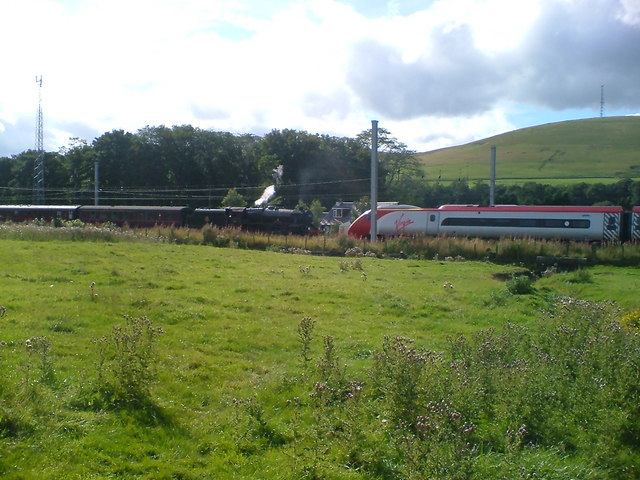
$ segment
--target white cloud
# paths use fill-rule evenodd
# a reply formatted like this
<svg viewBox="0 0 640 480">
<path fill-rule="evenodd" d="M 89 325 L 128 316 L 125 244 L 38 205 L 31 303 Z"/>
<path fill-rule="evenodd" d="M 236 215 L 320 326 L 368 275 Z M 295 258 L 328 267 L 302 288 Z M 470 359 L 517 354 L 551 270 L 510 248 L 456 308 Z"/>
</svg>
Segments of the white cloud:
<svg viewBox="0 0 640 480">
<path fill-rule="evenodd" d="M 0 79 L 0 155 L 15 154 L 32 147 L 37 97 L 35 75 L 44 75 L 45 147 L 51 151 L 67 143 L 68 137 L 92 137 L 114 129 L 134 131 L 145 126 L 186 124 L 238 133 L 263 133 L 275 128 L 291 128 L 335 135 L 354 135 L 367 128 L 374 117 L 409 147 L 420 150 L 460 143 L 514 128 L 507 107 L 515 103 L 552 109 L 585 108 L 601 84 L 607 84 L 607 111 L 624 108 L 637 111 L 639 94 L 636 80 L 640 74 L 639 10 L 637 0 L 595 0 L 589 3 L 576 0 L 441 0 L 430 2 L 384 2 L 384 6 L 357 0 L 291 0 L 276 2 L 245 0 L 0 0 L 0 43 L 3 47 L 3 74 Z"/>
<path fill-rule="evenodd" d="M 640 2 L 637 0 L 620 0 L 621 3 L 619 11 L 618 16 L 624 23 L 631 25 L 640 25 Z"/>
</svg>

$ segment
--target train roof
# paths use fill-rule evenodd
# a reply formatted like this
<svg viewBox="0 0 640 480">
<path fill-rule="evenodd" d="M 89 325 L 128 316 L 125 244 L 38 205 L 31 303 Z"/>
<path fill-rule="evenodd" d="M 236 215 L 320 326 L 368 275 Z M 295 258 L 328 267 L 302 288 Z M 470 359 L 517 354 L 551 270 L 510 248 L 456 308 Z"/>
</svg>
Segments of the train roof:
<svg viewBox="0 0 640 480">
<path fill-rule="evenodd" d="M 624 208 L 617 206 L 533 206 L 511 205 L 480 206 L 478 205 L 442 205 L 437 209 L 443 211 L 456 211 L 465 212 L 469 211 L 494 212 L 549 212 L 588 213 L 621 213 Z"/>
<path fill-rule="evenodd" d="M 106 206 L 101 205 L 95 206 L 88 206 L 79 206 L 80 210 L 87 211 L 112 211 L 116 210 L 125 211 L 156 211 L 160 210 L 167 211 L 178 211 L 189 210 L 189 207 L 185 206 L 117 206 Z"/>
<path fill-rule="evenodd" d="M 0 205 L 0 209 L 28 209 L 51 210 L 74 209 L 80 208 L 80 205 L 43 205 L 21 204 L 17 204 L 13 205 Z"/>
</svg>

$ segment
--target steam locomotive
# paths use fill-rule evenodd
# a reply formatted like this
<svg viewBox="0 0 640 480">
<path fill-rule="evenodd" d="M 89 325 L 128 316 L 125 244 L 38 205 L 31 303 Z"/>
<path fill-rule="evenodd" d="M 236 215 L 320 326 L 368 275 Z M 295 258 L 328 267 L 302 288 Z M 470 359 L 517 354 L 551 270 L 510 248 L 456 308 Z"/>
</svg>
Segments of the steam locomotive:
<svg viewBox="0 0 640 480">
<path fill-rule="evenodd" d="M 283 209 L 276 207 L 270 206 L 268 207 L 230 207 L 222 209 L 214 209 L 196 208 L 189 217 L 187 225 L 198 228 L 206 224 L 210 224 L 220 227 L 233 227 L 249 231 L 255 231 L 267 233 L 306 235 L 319 233 L 313 223 L 313 213 L 308 210 L 299 210 Z"/>
<path fill-rule="evenodd" d="M 489 206 L 467 205 L 444 205 L 438 208 L 421 208 L 410 206 L 377 209 L 377 232 L 379 236 L 422 235 L 442 235 L 495 238 L 502 237 L 523 237 L 588 241 L 640 241 L 640 207 L 635 207 L 630 211 L 625 211 L 620 207 L 576 206 L 525 206 L 505 205 Z M 371 222 L 371 212 L 367 211 L 356 219 L 351 225 L 348 231 L 349 235 L 360 238 L 370 236 Z"/>
<path fill-rule="evenodd" d="M 282 209 L 277 207 L 255 207 L 249 208 L 237 207 L 218 209 L 191 208 L 184 206 L 94 206 L 73 205 L 69 206 L 57 205 L 0 205 L 0 221 L 26 222 L 41 219 L 47 223 L 57 220 L 78 220 L 90 224 L 110 223 L 120 226 L 126 225 L 137 228 L 149 228 L 156 225 L 173 226 L 187 226 L 193 228 L 199 228 L 207 224 L 213 225 L 221 228 L 225 227 L 278 234 L 291 234 L 304 235 L 316 233 L 312 213 L 307 210 Z"/>
</svg>

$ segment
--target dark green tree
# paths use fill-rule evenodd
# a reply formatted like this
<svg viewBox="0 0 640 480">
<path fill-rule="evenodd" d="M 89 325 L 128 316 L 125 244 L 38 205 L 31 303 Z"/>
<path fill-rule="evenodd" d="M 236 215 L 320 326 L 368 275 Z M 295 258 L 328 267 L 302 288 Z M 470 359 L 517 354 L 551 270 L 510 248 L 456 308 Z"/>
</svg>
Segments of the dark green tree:
<svg viewBox="0 0 640 480">
<path fill-rule="evenodd" d="M 221 202 L 221 207 L 244 207 L 248 204 L 246 200 L 235 188 L 231 188 L 224 197 Z"/>
</svg>

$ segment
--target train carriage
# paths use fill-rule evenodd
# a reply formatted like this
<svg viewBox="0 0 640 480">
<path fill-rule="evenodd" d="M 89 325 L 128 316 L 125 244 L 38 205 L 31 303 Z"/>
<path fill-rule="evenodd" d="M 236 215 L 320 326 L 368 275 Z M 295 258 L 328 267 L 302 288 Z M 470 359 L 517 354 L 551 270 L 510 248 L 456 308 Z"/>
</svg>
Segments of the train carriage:
<svg viewBox="0 0 640 480">
<path fill-rule="evenodd" d="M 612 241 L 620 238 L 623 209 L 619 207 L 580 207 L 558 206 L 500 206 L 490 207 L 444 206 L 437 209 L 440 211 L 438 233 L 444 234 L 485 237 L 522 237 L 567 239 L 591 241 Z"/>
<path fill-rule="evenodd" d="M 118 226 L 127 225 L 131 227 L 152 227 L 156 225 L 175 226 L 181 226 L 185 225 L 187 216 L 191 210 L 187 207 L 179 206 L 174 207 L 152 206 L 82 206 L 78 208 L 78 218 L 85 223 L 112 223 Z"/>
<path fill-rule="evenodd" d="M 411 209 L 407 210 L 389 209 L 378 209 L 378 235 L 385 236 L 425 234 L 430 235 L 444 235 L 478 237 L 522 237 L 566 239 L 594 241 L 610 241 L 620 239 L 622 234 L 621 228 L 623 211 L 622 207 L 523 206 L 513 206 L 505 205 L 486 207 L 467 205 L 445 205 L 436 209 Z M 366 212 L 353 222 L 349 230 L 350 235 L 358 237 L 368 236 L 370 229 L 370 213 Z"/>
<path fill-rule="evenodd" d="M 0 221 L 9 221 L 20 222 L 33 221 L 37 219 L 49 222 L 55 219 L 74 220 L 77 216 L 79 205 L 73 205 L 69 206 L 61 205 L 0 205 Z"/>
</svg>

